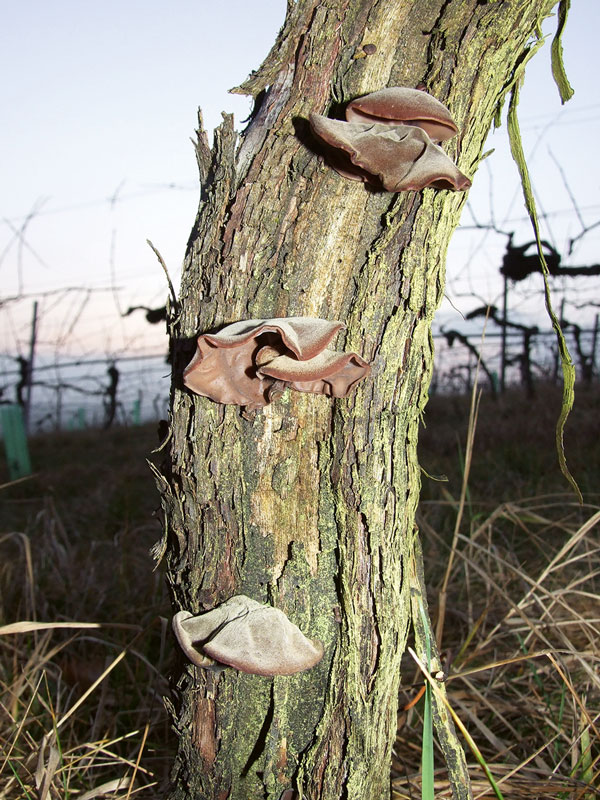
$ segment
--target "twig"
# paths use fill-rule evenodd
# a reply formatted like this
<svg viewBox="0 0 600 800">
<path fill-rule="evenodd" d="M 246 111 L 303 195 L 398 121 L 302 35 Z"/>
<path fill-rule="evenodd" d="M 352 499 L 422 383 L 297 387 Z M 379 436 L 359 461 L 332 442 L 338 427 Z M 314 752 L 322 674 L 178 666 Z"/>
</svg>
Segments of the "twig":
<svg viewBox="0 0 600 800">
<path fill-rule="evenodd" d="M 165 273 L 168 285 L 172 300 L 173 300 L 174 308 L 177 308 L 178 303 L 175 291 L 171 280 L 168 271 L 167 267 L 159 251 L 148 238 L 147 243 L 155 254 L 159 262 Z"/>
</svg>

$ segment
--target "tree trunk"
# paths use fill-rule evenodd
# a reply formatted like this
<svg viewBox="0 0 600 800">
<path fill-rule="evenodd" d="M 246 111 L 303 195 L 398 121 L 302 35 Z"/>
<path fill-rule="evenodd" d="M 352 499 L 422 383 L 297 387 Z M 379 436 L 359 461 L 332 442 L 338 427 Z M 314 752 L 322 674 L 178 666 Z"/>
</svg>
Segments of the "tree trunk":
<svg viewBox="0 0 600 800">
<path fill-rule="evenodd" d="M 227 669 L 216 674 L 182 660 L 173 715 L 180 742 L 172 777 L 172 800 L 321 799 L 377 800 L 390 797 L 390 757 L 395 735 L 401 661 L 413 623 L 421 653 L 425 636 L 419 602 L 421 563 L 414 522 L 421 480 L 415 447 L 432 368 L 431 320 L 444 292 L 444 254 L 466 196 L 432 189 L 394 194 L 372 191 L 335 173 L 317 153 L 306 122 L 310 111 L 325 114 L 355 97 L 391 85 L 424 87 L 449 107 L 462 132 L 444 147 L 466 175 L 473 178 L 491 122 L 528 56 L 528 44 L 556 0 L 289 0 L 286 22 L 269 57 L 239 90 L 262 100 L 241 138 L 234 131 L 231 117 L 225 116 L 211 152 L 201 125 L 196 145 L 202 185 L 200 208 L 189 242 L 178 305 L 170 310 L 174 369 L 168 462 L 157 475 L 167 524 L 157 555 L 165 554 L 174 607 L 201 614 L 239 593 L 280 608 L 311 638 L 322 641 L 326 655 L 315 668 L 291 677 L 267 678 Z M 183 390 L 182 370 L 193 354 L 196 336 L 235 320 L 310 315 L 346 323 L 336 348 L 360 353 L 373 369 L 350 397 L 342 400 L 290 391 L 252 416 Z M 469 797 L 463 757 L 440 706 L 436 719 L 458 797 Z"/>
</svg>

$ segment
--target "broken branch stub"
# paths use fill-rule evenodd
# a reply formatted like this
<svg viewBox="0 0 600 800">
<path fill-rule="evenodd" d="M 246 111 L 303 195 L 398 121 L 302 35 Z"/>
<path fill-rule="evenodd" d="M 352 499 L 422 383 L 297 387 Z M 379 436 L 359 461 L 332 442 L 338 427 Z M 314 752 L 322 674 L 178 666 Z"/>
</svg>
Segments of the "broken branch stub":
<svg viewBox="0 0 600 800">
<path fill-rule="evenodd" d="M 221 403 L 246 406 L 248 410 L 256 410 L 268 404 L 275 394 L 288 386 L 298 391 L 322 394 L 334 397 L 345 397 L 358 381 L 367 375 L 370 369 L 369 364 L 356 353 L 341 353 L 326 348 L 344 324 L 316 318 L 291 317 L 262 320 L 249 320 L 233 323 L 215 334 L 203 334 L 198 339 L 196 353 L 184 372 L 184 384 L 196 393 Z"/>
<path fill-rule="evenodd" d="M 309 669 L 319 662 L 323 655 L 323 645 L 318 641 L 309 639 L 287 617 L 281 610 L 259 603 L 244 595 L 236 595 L 218 607 L 202 615 L 192 616 L 190 612 L 180 611 L 173 617 L 173 630 L 180 645 L 189 660 L 201 667 L 222 665 L 232 667 L 243 672 L 265 676 L 290 675 Z"/>
</svg>

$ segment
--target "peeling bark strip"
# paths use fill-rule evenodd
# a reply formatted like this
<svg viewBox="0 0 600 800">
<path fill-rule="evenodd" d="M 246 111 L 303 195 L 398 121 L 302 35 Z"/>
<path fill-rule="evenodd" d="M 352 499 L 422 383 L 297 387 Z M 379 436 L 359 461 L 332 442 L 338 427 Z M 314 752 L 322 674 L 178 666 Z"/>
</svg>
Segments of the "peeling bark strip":
<svg viewBox="0 0 600 800">
<path fill-rule="evenodd" d="M 300 0 L 288 3 L 288 18 L 269 57 L 239 90 L 261 99 L 256 115 L 239 139 L 226 116 L 210 150 L 204 130 L 198 130 L 197 156 L 202 182 L 201 204 L 188 247 L 180 295 L 181 312 L 170 324 L 175 356 L 169 462 L 158 477 L 166 520 L 167 574 L 176 610 L 204 613 L 239 593 L 282 609 L 308 635 L 324 644 L 325 656 L 313 669 L 293 676 L 268 678 L 227 669 L 218 674 L 182 663 L 174 721 L 180 743 L 172 775 L 172 800 L 292 800 L 382 800 L 390 797 L 390 756 L 395 734 L 400 664 L 411 622 L 411 591 L 421 593 L 419 549 L 415 546 L 414 517 L 420 485 L 415 443 L 432 367 L 430 324 L 443 292 L 445 251 L 465 197 L 434 189 L 390 195 L 341 178 L 319 158 L 308 124 L 309 113 L 334 116 L 352 99 L 392 85 L 424 88 L 448 107 L 460 133 L 443 147 L 463 172 L 473 177 L 492 119 L 528 54 L 527 45 L 555 0 Z M 346 400 L 289 391 L 248 420 L 237 407 L 218 404 L 185 391 L 181 378 L 199 335 L 243 319 L 270 319 L 301 315 L 346 322 L 337 345 L 371 362 L 371 373 Z M 457 798 L 470 796 L 462 755 L 445 714 L 437 711 L 438 730 Z"/>
</svg>

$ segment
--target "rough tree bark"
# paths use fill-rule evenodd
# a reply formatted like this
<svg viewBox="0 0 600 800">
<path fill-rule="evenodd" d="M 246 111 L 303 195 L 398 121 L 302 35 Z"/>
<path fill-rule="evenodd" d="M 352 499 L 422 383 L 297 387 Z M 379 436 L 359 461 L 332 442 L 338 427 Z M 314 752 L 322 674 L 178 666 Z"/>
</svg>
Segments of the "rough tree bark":
<svg viewBox="0 0 600 800">
<path fill-rule="evenodd" d="M 413 522 L 421 483 L 415 445 L 432 369 L 431 320 L 444 292 L 444 253 L 465 199 L 464 194 L 430 189 L 396 195 L 371 191 L 334 173 L 317 154 L 306 123 L 310 111 L 327 114 L 356 96 L 391 85 L 422 86 L 449 106 L 462 132 L 445 147 L 464 173 L 473 178 L 491 122 L 531 52 L 541 22 L 556 0 L 289 0 L 286 22 L 269 57 L 239 90 L 258 99 L 256 113 L 240 137 L 226 115 L 211 150 L 201 125 L 196 146 L 202 186 L 200 208 L 189 242 L 178 305 L 170 308 L 174 374 L 167 462 L 157 474 L 167 524 L 157 555 L 165 554 L 174 607 L 202 613 L 240 592 L 281 608 L 308 636 L 325 644 L 324 660 L 305 674 L 271 679 L 227 670 L 214 674 L 181 661 L 173 716 L 180 743 L 172 776 L 172 800 L 320 799 L 379 800 L 390 796 L 390 756 L 395 734 L 400 665 L 412 624 L 423 639 L 417 606 L 421 558 Z M 338 349 L 354 350 L 372 363 L 372 372 L 345 401 L 291 391 L 248 420 L 238 407 L 219 405 L 183 390 L 181 376 L 199 334 L 237 320 L 301 315 L 343 320 L 347 330 L 337 338 Z M 462 755 L 438 707 L 438 735 L 442 736 L 457 798 L 470 796 Z"/>
</svg>

